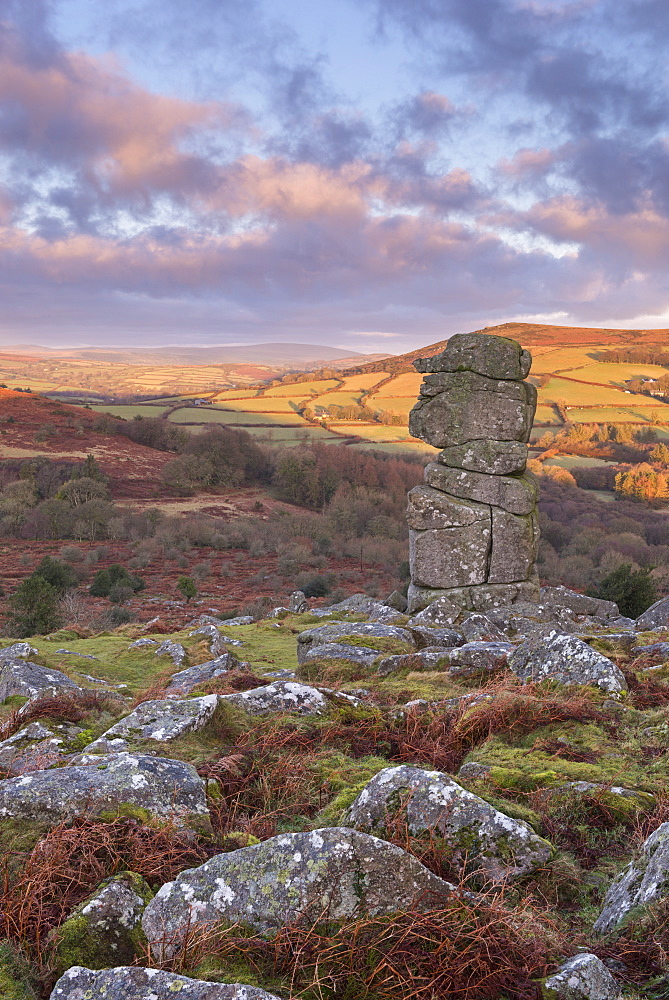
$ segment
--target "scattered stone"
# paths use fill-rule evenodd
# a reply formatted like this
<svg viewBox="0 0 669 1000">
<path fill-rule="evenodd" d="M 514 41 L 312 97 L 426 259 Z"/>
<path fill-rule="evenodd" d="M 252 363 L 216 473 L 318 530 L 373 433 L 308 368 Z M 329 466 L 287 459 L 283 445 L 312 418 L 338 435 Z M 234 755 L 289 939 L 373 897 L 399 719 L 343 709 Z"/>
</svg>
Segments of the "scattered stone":
<svg viewBox="0 0 669 1000">
<path fill-rule="evenodd" d="M 133 744 L 149 740 L 160 742 L 170 742 L 190 732 L 201 730 L 210 721 L 218 706 L 218 695 L 210 694 L 198 698 L 157 700 L 144 702 L 139 705 L 127 716 L 116 723 L 97 739 L 84 748 L 86 753 L 98 753 L 121 752 L 131 748 Z"/>
<path fill-rule="evenodd" d="M 172 819 L 180 825 L 202 824 L 208 818 L 204 783 L 191 764 L 153 756 L 119 753 L 106 756 L 80 755 L 77 765 L 38 772 L 0 781 L 0 816 L 54 824 L 80 816 L 118 815 L 149 816 Z"/>
<path fill-rule="evenodd" d="M 142 647 L 156 646 L 158 645 L 157 641 L 148 637 L 143 637 L 138 639 L 129 645 L 127 649 L 144 648 Z"/>
<path fill-rule="evenodd" d="M 372 917 L 415 906 L 440 906 L 455 888 L 426 869 L 418 860 L 398 847 L 351 829 L 337 827 L 316 830 L 310 833 L 289 833 L 276 836 L 259 844 L 215 857 L 201 866 L 181 873 L 176 880 L 163 886 L 147 908 L 141 923 L 155 953 L 167 959 L 178 950 L 185 933 L 213 920 L 237 921 L 265 934 L 291 922 L 344 921 L 362 913 Z"/>
<path fill-rule="evenodd" d="M 38 649 L 25 642 L 18 642 L 0 650 L 0 666 L 5 662 L 17 659 L 27 659 L 31 656 L 38 655 Z"/>
<path fill-rule="evenodd" d="M 187 626 L 190 628 L 196 628 L 203 625 L 210 625 L 216 627 L 229 623 L 218 617 L 206 614 L 202 614 Z"/>
<path fill-rule="evenodd" d="M 496 879 L 516 878 L 528 874 L 547 861 L 552 853 L 551 844 L 536 835 L 527 822 L 514 819 L 497 810 L 479 797 L 463 788 L 447 774 L 404 765 L 384 769 L 374 776 L 360 793 L 346 813 L 345 822 L 357 829 L 382 834 L 400 810 L 411 835 L 418 836 L 423 833 L 434 833 L 443 839 L 444 849 L 468 871 Z"/>
<path fill-rule="evenodd" d="M 508 636 L 485 615 L 481 614 L 473 614 L 466 617 L 459 626 L 468 643 L 469 642 L 507 642 Z"/>
<path fill-rule="evenodd" d="M 187 694 L 204 683 L 235 669 L 240 669 L 243 665 L 232 653 L 227 653 L 214 659 L 185 669 L 172 676 L 166 690 L 170 692 Z"/>
<path fill-rule="evenodd" d="M 661 626 L 669 626 L 669 597 L 665 597 L 652 604 L 636 621 L 636 626 L 639 631 L 644 631 L 653 630 Z"/>
<path fill-rule="evenodd" d="M 62 648 L 55 651 L 56 655 L 64 655 L 75 656 L 81 658 L 92 660 L 99 660 L 99 658 L 91 654 L 84 654 Z"/>
<path fill-rule="evenodd" d="M 387 676 L 400 670 L 423 671 L 448 670 L 450 663 L 449 656 L 450 650 L 443 647 L 427 647 L 415 653 L 386 657 L 378 663 L 377 672 L 379 676 Z"/>
<path fill-rule="evenodd" d="M 323 659 L 339 659 L 364 666 L 369 666 L 375 662 L 381 654 L 378 650 L 367 647 L 358 647 L 342 643 L 332 642 L 317 646 L 312 646 L 302 658 L 301 663 L 305 664 Z"/>
<path fill-rule="evenodd" d="M 144 879 L 134 872 L 123 872 L 107 880 L 61 924 L 56 933 L 56 965 L 61 969 L 84 964 L 92 969 L 100 969 L 121 963 L 133 962 L 146 939 L 141 929 L 141 915 L 153 894 Z"/>
<path fill-rule="evenodd" d="M 387 606 L 401 613 L 406 611 L 408 606 L 406 598 L 402 592 L 398 590 L 394 590 L 388 597 L 385 602 Z"/>
<path fill-rule="evenodd" d="M 11 776 L 23 774 L 30 771 L 43 769 L 57 762 L 61 755 L 64 742 L 63 738 L 57 736 L 40 722 L 34 721 L 0 743 L 0 768 Z"/>
<path fill-rule="evenodd" d="M 634 916 L 633 911 L 640 907 L 644 907 L 658 899 L 665 897 L 669 889 L 669 823 L 663 823 L 648 837 L 641 847 L 639 853 L 613 881 L 606 895 L 602 910 L 593 927 L 595 932 L 605 934 L 617 929 L 623 922 L 627 923 Z"/>
<path fill-rule="evenodd" d="M 32 700 L 45 697 L 54 697 L 61 694 L 79 694 L 83 691 L 79 686 L 62 672 L 51 668 L 43 667 L 29 661 L 19 660 L 6 660 L 0 666 L 0 702 L 11 696 L 22 696 Z"/>
<path fill-rule="evenodd" d="M 491 766 L 482 764 L 478 762 L 467 762 L 462 765 L 458 772 L 458 777 L 465 780 L 473 780 L 485 778 L 491 772 Z"/>
<path fill-rule="evenodd" d="M 529 636 L 542 627 L 551 626 L 561 631 L 570 633 L 575 630 L 573 613 L 563 606 L 541 604 L 530 602 L 518 602 L 512 606 L 492 609 L 487 615 L 491 622 L 511 637 Z"/>
<path fill-rule="evenodd" d="M 434 627 L 444 627 L 452 625 L 461 614 L 461 608 L 444 595 L 432 601 L 422 610 L 408 621 L 407 627 L 412 628 L 421 626 Z"/>
<path fill-rule="evenodd" d="M 621 988 L 603 962 L 592 953 L 581 953 L 563 963 L 553 975 L 542 981 L 541 992 L 543 1000 L 618 1000 L 622 995 Z"/>
<path fill-rule="evenodd" d="M 305 613 L 308 609 L 308 603 L 305 595 L 301 590 L 297 590 L 292 593 L 290 597 L 288 609 L 290 613 L 299 614 Z"/>
<path fill-rule="evenodd" d="M 376 639 L 383 640 L 393 640 L 402 645 L 407 652 L 415 649 L 416 643 L 410 632 L 405 629 L 389 625 L 370 623 L 330 623 L 300 632 L 297 637 L 297 657 L 298 663 L 302 663 L 310 649 L 340 640 L 362 638 L 372 641 Z"/>
<path fill-rule="evenodd" d="M 253 616 L 237 616 L 237 617 L 223 621 L 219 624 L 223 624 L 227 627 L 234 627 L 251 624 L 256 620 Z"/>
<path fill-rule="evenodd" d="M 510 642 L 495 642 L 473 641 L 451 650 L 448 652 L 449 673 L 466 676 L 482 671 L 493 671 L 501 669 L 507 666 L 508 660 L 515 648 Z"/>
<path fill-rule="evenodd" d="M 620 617 L 620 612 L 616 602 L 595 598 L 579 593 L 562 586 L 541 587 L 541 603 L 545 605 L 565 607 L 577 615 L 585 615 L 605 619 L 614 619 Z"/>
<path fill-rule="evenodd" d="M 311 609 L 310 613 L 317 617 L 325 617 L 347 615 L 358 615 L 360 614 L 368 616 L 378 612 L 385 606 L 380 602 L 362 593 L 358 593 L 350 596 L 340 602 L 321 608 L 317 608 Z"/>
<path fill-rule="evenodd" d="M 651 658 L 656 664 L 662 664 L 669 660 L 669 642 L 665 642 L 652 643 L 651 645 L 633 646 L 630 650 L 630 655 L 634 657 L 643 656 L 647 658 Z"/>
<path fill-rule="evenodd" d="M 173 642 L 170 640 L 164 640 L 155 651 L 155 656 L 169 656 L 173 663 L 177 666 L 181 666 L 186 655 L 186 650 L 181 644 Z"/>
<path fill-rule="evenodd" d="M 593 684 L 609 694 L 616 694 L 627 690 L 627 684 L 621 671 L 611 660 L 599 653 L 575 636 L 548 627 L 537 632 L 515 649 L 508 662 L 509 668 L 524 682 L 536 682 L 549 678 L 564 684 Z"/>
<path fill-rule="evenodd" d="M 327 701 L 324 695 L 316 689 L 300 682 L 289 681 L 277 681 L 271 684 L 246 691 L 220 696 L 221 700 L 226 701 L 242 709 L 251 715 L 260 715 L 277 711 L 288 711 L 303 715 L 319 715 L 327 708 Z"/>
<path fill-rule="evenodd" d="M 279 1000 L 281 999 L 257 987 L 238 984 L 227 984 L 191 979 L 183 976 L 153 968 L 119 967 L 98 971 L 76 966 L 68 970 L 57 982 L 49 1000 L 150 1000 L 172 1000 L 177 994 L 180 1000 Z"/>
<path fill-rule="evenodd" d="M 445 648 L 451 648 L 462 645 L 466 642 L 465 637 L 460 631 L 450 628 L 446 628 L 419 626 L 414 626 L 410 627 L 414 636 L 418 636 L 423 644 L 430 647 L 437 646 Z"/>
</svg>

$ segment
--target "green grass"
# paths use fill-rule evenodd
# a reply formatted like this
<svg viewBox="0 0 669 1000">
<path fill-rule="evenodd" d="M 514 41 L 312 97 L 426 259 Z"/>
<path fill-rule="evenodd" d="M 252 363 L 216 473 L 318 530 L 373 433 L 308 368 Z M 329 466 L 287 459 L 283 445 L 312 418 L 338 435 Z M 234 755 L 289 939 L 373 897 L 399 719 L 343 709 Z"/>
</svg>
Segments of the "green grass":
<svg viewBox="0 0 669 1000">
<path fill-rule="evenodd" d="M 146 404 L 128 405 L 108 405 L 100 404 L 92 405 L 91 409 L 97 412 L 109 414 L 113 416 L 129 420 L 133 419 L 135 416 L 148 417 L 159 417 L 166 409 L 164 403 L 159 403 L 155 405 Z"/>
<path fill-rule="evenodd" d="M 199 407 L 197 408 L 185 408 L 173 411 L 167 418 L 170 422 L 185 424 L 197 424 L 218 423 L 237 426 L 250 425 L 291 426 L 309 426 L 300 415 L 294 412 L 271 413 L 263 413 L 238 410 L 234 411 L 221 409 Z"/>
<path fill-rule="evenodd" d="M 325 392 L 329 389 L 333 389 L 340 384 L 340 380 L 336 379 L 329 379 L 287 384 L 271 387 L 263 391 L 262 397 L 274 399 L 284 397 L 300 401 L 311 396 L 319 395 Z"/>
<path fill-rule="evenodd" d="M 631 407 L 568 407 L 568 418 L 571 423 L 654 423 L 658 419 L 665 421 L 669 421 L 669 405 L 657 403 L 648 407 L 635 408 Z"/>
<path fill-rule="evenodd" d="M 609 383 L 626 389 L 626 381 L 637 378 L 652 378 L 657 379 L 669 373 L 669 369 L 659 366 L 650 364 L 614 363 L 600 362 L 580 368 L 569 371 L 569 377 L 591 382 Z"/>
<path fill-rule="evenodd" d="M 629 405 L 631 399 L 623 390 L 610 387 L 590 385 L 583 383 L 572 382 L 565 379 L 552 378 L 544 386 L 539 389 L 539 400 L 543 404 L 559 401 L 564 401 L 567 405 L 578 406 L 612 405 L 622 406 Z"/>
<path fill-rule="evenodd" d="M 606 466 L 612 463 L 605 460 L 586 456 L 561 455 L 545 460 L 544 464 L 549 465 L 559 466 L 567 469 L 585 467 Z"/>
</svg>

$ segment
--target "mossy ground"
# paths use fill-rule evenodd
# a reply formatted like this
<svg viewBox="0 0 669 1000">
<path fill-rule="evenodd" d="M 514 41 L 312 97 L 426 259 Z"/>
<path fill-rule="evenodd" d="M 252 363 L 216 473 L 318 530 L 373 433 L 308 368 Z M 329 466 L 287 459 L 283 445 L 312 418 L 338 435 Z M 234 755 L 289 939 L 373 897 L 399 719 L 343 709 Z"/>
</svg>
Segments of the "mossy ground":
<svg viewBox="0 0 669 1000">
<path fill-rule="evenodd" d="M 484 765 L 479 775 L 460 779 L 463 785 L 507 814 L 527 821 L 556 848 L 555 857 L 540 871 L 506 890 L 508 906 L 531 905 L 538 925 L 555 927 L 571 947 L 600 947 L 589 931 L 610 879 L 627 862 L 634 847 L 669 814 L 669 667 L 635 677 L 629 694 L 617 705 L 595 688 L 568 688 L 549 683 L 525 688 L 509 673 L 490 677 L 451 678 L 446 671 L 403 670 L 380 678 L 376 664 L 366 667 L 341 660 L 316 661 L 297 668 L 297 633 L 329 619 L 290 615 L 221 631 L 245 643 L 230 649 L 251 668 L 223 676 L 191 694 L 232 690 L 272 681 L 275 671 L 289 670 L 305 681 L 364 695 L 360 707 L 332 700 L 322 717 L 304 717 L 281 713 L 252 718 L 230 705 L 222 705 L 205 729 L 169 742 L 142 741 L 131 748 L 193 763 L 207 779 L 213 830 L 192 841 L 202 858 L 262 840 L 279 832 L 336 825 L 369 778 L 390 764 L 407 763 L 456 773 L 463 761 Z M 177 670 L 211 658 L 206 637 L 188 635 L 188 629 L 160 637 L 184 644 L 188 657 L 179 669 L 149 648 L 127 649 L 139 632 L 134 625 L 88 639 L 62 633 L 37 640 L 37 662 L 61 670 L 81 683 L 83 673 L 128 687 L 120 690 L 125 699 L 89 706 L 76 724 L 85 730 L 67 749 L 79 750 L 125 714 L 135 699 L 159 696 L 166 679 Z M 261 967 L 239 954 L 235 958 L 195 957 L 181 972 L 214 980 L 249 982 L 288 997 L 293 986 L 277 965 L 274 974 L 264 960 Z M 9 881 L 19 878 L 26 858 L 47 831 L 35 824 L 1 821 L 0 840 Z M 439 873 L 448 874 L 448 859 L 423 838 L 405 838 L 401 843 Z M 52 983 L 31 929 L 23 943 L 34 960 L 27 982 Z M 140 830 L 155 827 L 145 815 L 108 816 L 110 825 L 126 822 Z M 630 661 L 622 649 L 603 637 L 597 644 L 626 668 Z M 381 657 L 398 650 L 395 642 L 351 639 L 353 645 L 374 645 Z M 564 787 L 575 780 L 602 786 L 587 795 Z M 642 793 L 632 800 L 607 791 L 616 784 Z M 419 699 L 435 706 L 402 714 L 400 706 Z M 659 954 L 647 952 L 646 965 L 657 976 L 662 971 Z M 457 698 L 481 691 L 488 699 L 458 706 Z M 87 660 L 55 653 L 61 647 L 98 657 Z M 17 699 L 0 706 L 0 722 L 10 717 Z M 79 903 L 97 887 L 93 882 L 82 886 Z M 363 616 L 339 616 L 336 620 L 364 620 Z M 551 959 L 553 969 L 562 955 L 557 950 Z M 5 971 L 0 950 L 0 985 Z M 13 1000 L 11 983 L 4 992 Z M 648 644 L 660 636 L 647 634 Z M 378 1000 L 372 991 L 364 1000 Z"/>
</svg>

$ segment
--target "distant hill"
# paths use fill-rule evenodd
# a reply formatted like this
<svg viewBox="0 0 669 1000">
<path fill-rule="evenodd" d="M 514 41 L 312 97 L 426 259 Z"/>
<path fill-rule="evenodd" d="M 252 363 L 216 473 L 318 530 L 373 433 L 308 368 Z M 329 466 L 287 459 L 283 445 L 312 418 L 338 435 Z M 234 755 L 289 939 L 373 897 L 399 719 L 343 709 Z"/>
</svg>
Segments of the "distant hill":
<svg viewBox="0 0 669 1000">
<path fill-rule="evenodd" d="M 510 322 L 478 330 L 473 332 L 509 337 L 518 341 L 526 348 L 550 348 L 573 346 L 580 347 L 614 345 L 629 346 L 669 345 L 669 329 L 646 330 L 570 327 Z M 359 373 L 388 372 L 394 374 L 414 371 L 413 361 L 418 358 L 437 354 L 447 346 L 448 338 L 407 353 L 351 367 L 347 374 Z"/>
<path fill-rule="evenodd" d="M 363 354 L 322 345 L 293 343 L 260 343 L 260 344 L 202 347 L 180 347 L 171 345 L 157 348 L 77 348 L 61 349 L 31 345 L 10 345 L 0 348 L 3 355 L 42 356 L 137 365 L 168 365 L 257 364 L 270 367 L 294 366 L 307 369 L 324 364 L 353 364 L 358 361 L 377 360 L 387 356 L 383 354 Z"/>
</svg>

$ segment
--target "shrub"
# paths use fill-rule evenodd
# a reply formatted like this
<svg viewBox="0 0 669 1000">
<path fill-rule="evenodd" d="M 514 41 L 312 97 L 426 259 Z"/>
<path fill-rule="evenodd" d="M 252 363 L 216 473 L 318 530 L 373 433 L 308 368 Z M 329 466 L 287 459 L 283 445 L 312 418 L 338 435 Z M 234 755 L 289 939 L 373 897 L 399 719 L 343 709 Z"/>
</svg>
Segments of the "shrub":
<svg viewBox="0 0 669 1000">
<path fill-rule="evenodd" d="M 635 619 L 657 600 L 657 592 L 648 568 L 634 571 L 629 563 L 625 563 L 614 570 L 602 579 L 598 585 L 589 591 L 590 595 L 599 598 L 616 602 L 622 614 Z"/>
<path fill-rule="evenodd" d="M 33 572 L 32 576 L 42 578 L 59 592 L 59 594 L 63 594 L 67 590 L 75 586 L 78 582 L 76 574 L 72 567 L 57 559 L 45 556 Z"/>
<path fill-rule="evenodd" d="M 302 590 L 306 597 L 320 597 L 325 596 L 331 592 L 334 580 L 333 574 L 302 574 L 297 578 L 296 582 L 298 589 Z"/>
<path fill-rule="evenodd" d="M 89 591 L 92 596 L 107 597 L 114 601 L 120 593 L 120 588 L 124 588 L 130 591 L 128 596 L 145 588 L 145 583 L 141 578 L 128 572 L 121 564 L 113 564 L 106 569 L 99 570 L 95 575 Z"/>
<path fill-rule="evenodd" d="M 188 576 L 183 575 L 178 578 L 177 584 L 177 588 L 181 593 L 188 603 L 189 602 L 196 597 L 198 592 L 194 580 Z"/>
<path fill-rule="evenodd" d="M 8 634 L 14 637 L 21 638 L 37 634 L 44 634 L 58 628 L 62 623 L 62 617 L 59 608 L 59 591 L 40 576 L 32 576 L 24 580 L 17 590 L 9 599 L 10 615 L 7 627 Z"/>
</svg>

